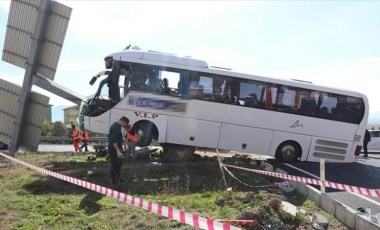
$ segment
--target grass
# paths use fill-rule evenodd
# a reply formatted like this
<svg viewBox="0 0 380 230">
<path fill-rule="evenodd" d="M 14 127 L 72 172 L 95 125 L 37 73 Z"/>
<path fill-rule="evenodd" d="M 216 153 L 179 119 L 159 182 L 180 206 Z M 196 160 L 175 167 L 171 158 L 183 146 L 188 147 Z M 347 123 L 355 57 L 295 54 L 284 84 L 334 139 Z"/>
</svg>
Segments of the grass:
<svg viewBox="0 0 380 230">
<path fill-rule="evenodd" d="M 125 162 L 122 169 L 122 176 L 128 182 L 115 188 L 111 185 L 109 176 L 110 166 L 105 158 L 99 158 L 95 161 L 88 162 L 85 155 L 72 153 L 50 154 L 20 153 L 17 158 L 42 168 L 49 169 L 59 166 L 66 167 L 60 173 L 101 185 L 126 193 L 202 216 L 217 219 L 254 219 L 262 225 L 271 224 L 271 229 L 296 229 L 301 226 L 309 226 L 307 215 L 317 212 L 325 213 L 318 208 L 312 201 L 295 192 L 285 193 L 276 187 L 254 188 L 243 185 L 226 174 L 227 186 L 232 188 L 233 192 L 227 192 L 216 160 L 210 159 L 199 159 L 195 162 L 154 165 L 145 160 L 140 160 L 133 164 Z M 192 227 L 122 203 L 102 195 L 54 178 L 43 175 L 19 165 L 11 165 L 5 168 L 0 169 L 0 223 L 1 229 L 149 229 L 194 229 Z M 241 180 L 253 186 L 270 185 L 279 179 L 249 173 L 232 169 L 230 170 Z M 280 209 L 282 200 L 291 202 L 306 209 L 306 214 L 298 214 L 294 217 Z M 241 158 L 226 159 L 228 163 L 246 167 L 253 167 Z M 346 229 L 342 225 L 329 215 L 335 229 Z M 9 162 L 5 159 L 0 157 L 0 163 Z"/>
</svg>

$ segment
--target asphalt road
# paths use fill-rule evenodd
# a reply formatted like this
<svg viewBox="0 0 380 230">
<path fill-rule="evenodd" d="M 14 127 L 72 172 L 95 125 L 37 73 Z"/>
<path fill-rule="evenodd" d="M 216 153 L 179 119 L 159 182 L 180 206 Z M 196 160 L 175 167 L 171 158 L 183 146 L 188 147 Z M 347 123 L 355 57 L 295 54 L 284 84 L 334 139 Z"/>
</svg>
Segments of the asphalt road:
<svg viewBox="0 0 380 230">
<path fill-rule="evenodd" d="M 380 189 L 380 154 L 369 154 L 369 158 L 360 157 L 356 163 L 325 163 L 325 176 L 328 181 L 372 189 Z M 380 213 L 380 199 L 374 197 L 351 193 L 340 190 L 330 189 L 326 188 L 326 192 L 329 196 L 350 207 L 355 210 L 360 207 L 365 208 L 370 207 L 373 215 L 379 213 Z M 274 161 L 269 161 L 276 168 L 280 168 L 292 175 L 293 175 L 311 178 L 319 178 L 320 174 L 320 163 L 304 162 L 299 162 L 288 164 L 284 164 Z M 318 189 L 319 189 L 319 186 L 313 186 Z"/>
</svg>

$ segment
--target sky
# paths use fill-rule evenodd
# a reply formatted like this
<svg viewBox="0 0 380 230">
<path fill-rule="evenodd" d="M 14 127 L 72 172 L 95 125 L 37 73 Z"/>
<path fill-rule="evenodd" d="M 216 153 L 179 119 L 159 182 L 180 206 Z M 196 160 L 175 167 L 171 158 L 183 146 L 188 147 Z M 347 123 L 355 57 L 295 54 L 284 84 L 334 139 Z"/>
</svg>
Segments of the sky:
<svg viewBox="0 0 380 230">
<path fill-rule="evenodd" d="M 370 119 L 380 121 L 380 98 L 379 94 L 380 78 L 380 1 L 101 1 L 57 1 L 73 9 L 54 81 L 59 84 L 83 96 L 93 94 L 96 90 L 97 84 L 90 86 L 89 82 L 93 76 L 104 69 L 104 57 L 111 53 L 120 51 L 130 44 L 136 45 L 145 50 L 153 50 L 182 55 L 186 55 L 205 60 L 209 65 L 230 68 L 234 71 L 270 77 L 310 81 L 316 84 L 353 90 L 367 94 L 370 106 Z M 0 60 L 0 78 L 22 85 L 24 70 Z M 4 45 L 4 41 L 10 1 L 0 0 L 0 44 Z M 50 96 L 50 103 L 54 107 L 75 105 L 70 102 L 49 93 L 34 86 L 33 90 Z"/>
</svg>

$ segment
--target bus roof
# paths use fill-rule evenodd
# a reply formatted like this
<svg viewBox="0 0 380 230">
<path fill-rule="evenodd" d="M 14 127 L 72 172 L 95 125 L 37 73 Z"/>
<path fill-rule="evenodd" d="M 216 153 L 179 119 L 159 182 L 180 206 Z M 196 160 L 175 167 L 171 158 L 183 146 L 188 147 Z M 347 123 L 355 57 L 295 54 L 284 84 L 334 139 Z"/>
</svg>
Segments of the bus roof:
<svg viewBox="0 0 380 230">
<path fill-rule="evenodd" d="M 196 67 L 201 68 L 208 68 L 208 64 L 205 61 L 185 56 L 180 56 L 172 54 L 159 52 L 157 51 L 152 51 L 130 50 L 126 50 L 124 51 L 118 52 L 108 55 L 108 57 L 112 56 L 114 60 L 128 61 L 131 59 L 140 59 L 150 61 L 162 62 L 175 64 L 179 65 Z"/>
</svg>

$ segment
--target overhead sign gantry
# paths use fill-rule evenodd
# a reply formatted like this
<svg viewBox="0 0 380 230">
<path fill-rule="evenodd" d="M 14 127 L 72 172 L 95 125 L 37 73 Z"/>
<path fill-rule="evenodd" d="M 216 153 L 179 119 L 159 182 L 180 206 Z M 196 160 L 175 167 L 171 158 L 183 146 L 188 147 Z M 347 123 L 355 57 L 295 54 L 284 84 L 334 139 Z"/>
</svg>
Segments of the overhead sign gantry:
<svg viewBox="0 0 380 230">
<path fill-rule="evenodd" d="M 30 151 L 36 151 L 38 147 L 44 114 L 48 105 L 47 97 L 31 92 L 31 89 L 34 84 L 50 91 L 52 87 L 55 74 L 72 10 L 71 8 L 57 2 L 49 0 L 12 0 L 9 13 L 5 41 L 2 56 L 2 60 L 25 69 L 25 73 L 23 83 L 21 89 L 9 90 L 15 86 L 1 80 L 0 89 L 4 92 L 13 92 L 7 94 L 7 101 L 4 102 L 4 106 L 0 106 L 0 114 L 3 120 L 9 124 L 0 126 L 0 142 L 10 145 L 10 151 L 13 155 L 21 146 Z M 18 108 L 11 112 L 9 109 L 15 102 Z M 68 97 L 75 101 L 79 100 L 77 96 Z M 7 103 L 14 103 L 7 107 Z"/>
</svg>

